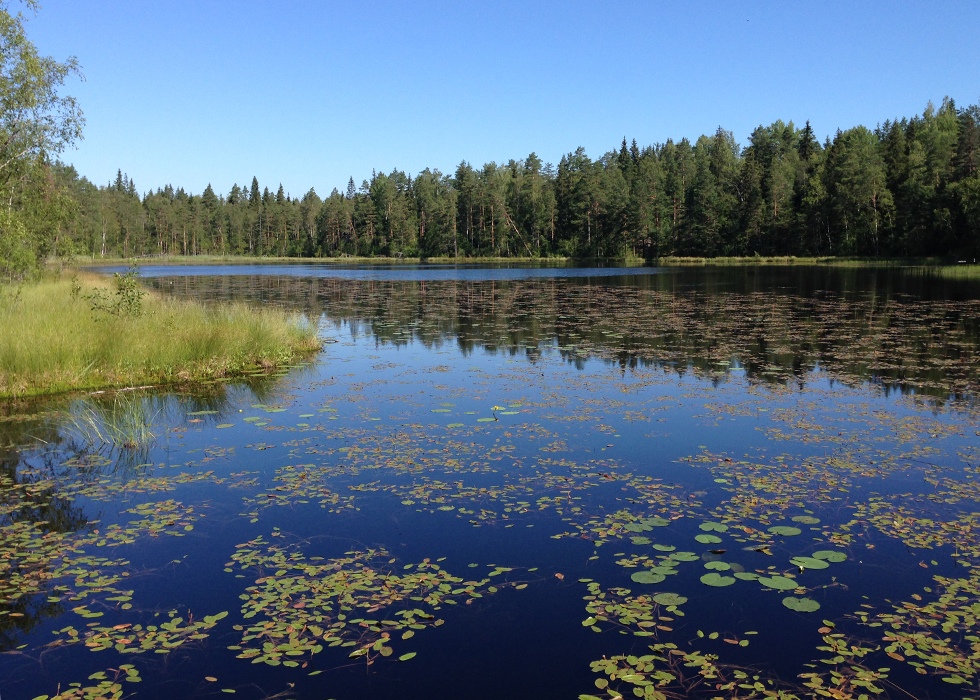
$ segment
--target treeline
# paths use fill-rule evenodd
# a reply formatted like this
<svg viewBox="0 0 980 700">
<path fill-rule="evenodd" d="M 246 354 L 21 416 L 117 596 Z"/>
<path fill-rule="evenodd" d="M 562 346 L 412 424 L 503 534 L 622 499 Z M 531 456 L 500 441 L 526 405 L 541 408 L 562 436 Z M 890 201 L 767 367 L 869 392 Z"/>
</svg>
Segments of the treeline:
<svg viewBox="0 0 980 700">
<path fill-rule="evenodd" d="M 199 195 L 168 186 L 140 197 L 134 183 L 120 171 L 114 182 L 98 187 L 65 165 L 54 165 L 54 175 L 78 205 L 58 235 L 57 252 L 101 256 L 196 255 L 437 257 L 441 256 L 651 258 L 663 256 L 780 255 L 811 256 L 978 256 L 980 246 L 980 106 L 958 109 L 948 97 L 937 110 L 930 103 L 921 115 L 883 123 L 873 130 L 858 125 L 820 143 L 808 121 L 802 129 L 780 121 L 756 128 L 743 148 L 728 131 L 640 148 L 633 140 L 593 161 L 581 148 L 564 156 L 555 168 L 535 156 L 475 168 L 463 161 L 451 175 L 427 169 L 413 176 L 397 170 L 330 193 L 324 200 L 312 189 L 299 198 L 261 186 L 254 177 L 247 188 L 235 184 L 227 194 L 217 194 L 210 185 Z"/>
</svg>

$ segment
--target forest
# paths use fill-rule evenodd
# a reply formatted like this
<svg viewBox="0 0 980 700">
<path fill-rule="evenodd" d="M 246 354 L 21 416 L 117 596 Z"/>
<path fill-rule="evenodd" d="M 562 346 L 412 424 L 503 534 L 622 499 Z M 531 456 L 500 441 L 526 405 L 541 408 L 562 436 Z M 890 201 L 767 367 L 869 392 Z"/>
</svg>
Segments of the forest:
<svg viewBox="0 0 980 700">
<path fill-rule="evenodd" d="M 780 121 L 754 129 L 744 147 L 723 127 L 710 135 L 640 147 L 633 139 L 593 160 L 580 148 L 565 155 L 555 167 L 532 153 L 522 159 L 476 167 L 463 160 L 450 175 L 433 168 L 411 175 L 396 169 L 387 174 L 375 172 L 358 186 L 351 177 L 343 191 L 335 188 L 324 199 L 312 188 L 300 197 L 261 185 L 256 178 L 221 195 L 209 185 L 200 195 L 170 185 L 141 195 L 134 182 L 120 169 L 114 181 L 99 186 L 60 162 L 51 163 L 48 186 L 60 192 L 67 208 L 51 241 L 51 254 L 92 256 L 217 255 L 333 257 L 547 257 L 651 259 L 667 256 L 835 256 L 975 258 L 980 251 L 980 106 L 959 108 L 947 97 L 937 109 L 931 102 L 920 115 L 885 121 L 873 129 L 857 125 L 820 142 L 808 121 L 802 128 Z"/>
</svg>

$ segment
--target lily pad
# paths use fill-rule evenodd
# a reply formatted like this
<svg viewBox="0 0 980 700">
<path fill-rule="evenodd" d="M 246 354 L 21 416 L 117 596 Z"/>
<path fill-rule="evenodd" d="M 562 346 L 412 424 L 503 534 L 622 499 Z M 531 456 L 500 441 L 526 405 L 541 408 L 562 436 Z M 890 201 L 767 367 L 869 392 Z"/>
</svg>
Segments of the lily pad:
<svg viewBox="0 0 980 700">
<path fill-rule="evenodd" d="M 728 563 L 721 561 L 709 561 L 704 564 L 704 568 L 711 570 L 718 571 L 728 571 L 732 568 Z"/>
<path fill-rule="evenodd" d="M 803 532 L 800 528 L 792 526 L 773 526 L 768 528 L 769 532 L 776 535 L 787 536 L 793 536 L 801 534 Z"/>
<path fill-rule="evenodd" d="M 700 534 L 695 536 L 695 540 L 703 544 L 714 544 L 721 543 L 723 540 L 719 537 L 715 535 L 707 534 Z"/>
<path fill-rule="evenodd" d="M 844 561 L 848 558 L 845 553 L 838 550 L 821 550 L 813 553 L 812 558 L 834 563 L 839 563 Z"/>
<path fill-rule="evenodd" d="M 797 556 L 790 559 L 791 564 L 807 569 L 812 569 L 816 570 L 829 568 L 829 564 L 824 560 L 806 556 Z"/>
<path fill-rule="evenodd" d="M 725 532 L 728 530 L 728 526 L 720 523 L 710 521 L 702 523 L 699 527 L 702 531 L 711 532 Z"/>
<path fill-rule="evenodd" d="M 818 524 L 820 521 L 820 519 L 816 517 L 807 515 L 802 515 L 798 516 L 794 516 L 791 520 L 798 523 L 803 524 Z"/>
<path fill-rule="evenodd" d="M 786 607 L 797 612 L 807 613 L 816 611 L 820 608 L 820 604 L 816 601 L 810 598 L 798 598 L 790 596 L 783 599 L 782 604 Z"/>
<path fill-rule="evenodd" d="M 779 575 L 768 577 L 760 577 L 758 580 L 762 585 L 768 588 L 779 590 L 791 590 L 797 588 L 800 584 L 794 579 Z"/>
<path fill-rule="evenodd" d="M 631 580 L 637 583 L 654 584 L 664 581 L 666 577 L 664 574 L 648 570 L 634 572 L 631 576 Z"/>
<path fill-rule="evenodd" d="M 680 594 L 668 592 L 660 593 L 653 596 L 654 602 L 666 606 L 674 606 L 681 605 L 687 602 L 688 598 Z"/>
<path fill-rule="evenodd" d="M 708 586 L 717 587 L 724 587 L 732 585 L 736 582 L 736 578 L 729 576 L 724 576 L 716 572 L 711 572 L 700 577 L 701 582 Z"/>
<path fill-rule="evenodd" d="M 697 554 L 693 552 L 681 551 L 677 552 L 670 553 L 670 559 L 677 562 L 691 562 L 700 560 L 701 557 Z"/>
</svg>

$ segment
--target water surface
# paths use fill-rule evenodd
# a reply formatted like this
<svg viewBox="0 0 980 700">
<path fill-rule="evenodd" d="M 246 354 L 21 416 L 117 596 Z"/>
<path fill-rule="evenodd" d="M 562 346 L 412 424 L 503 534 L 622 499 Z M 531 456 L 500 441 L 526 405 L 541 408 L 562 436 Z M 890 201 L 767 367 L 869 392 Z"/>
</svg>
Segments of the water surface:
<svg viewBox="0 0 980 700">
<path fill-rule="evenodd" d="M 280 266 L 143 267 L 147 285 L 178 297 L 281 305 L 320 321 L 325 350 L 309 364 L 267 376 L 136 397 L 78 397 L 31 408 L 8 407 L 0 424 L 7 450 L 0 479 L 1 692 L 4 698 L 26 698 L 116 680 L 139 698 L 202 697 L 233 691 L 237 697 L 407 698 L 462 695 L 469 698 L 687 697 L 813 697 L 831 686 L 839 696 L 962 698 L 977 695 L 980 657 L 974 622 L 980 601 L 977 384 L 978 288 L 902 270 L 848 268 L 495 268 Z M 139 445 L 104 444 L 85 426 L 128 415 L 151 423 L 154 439 Z"/>
</svg>

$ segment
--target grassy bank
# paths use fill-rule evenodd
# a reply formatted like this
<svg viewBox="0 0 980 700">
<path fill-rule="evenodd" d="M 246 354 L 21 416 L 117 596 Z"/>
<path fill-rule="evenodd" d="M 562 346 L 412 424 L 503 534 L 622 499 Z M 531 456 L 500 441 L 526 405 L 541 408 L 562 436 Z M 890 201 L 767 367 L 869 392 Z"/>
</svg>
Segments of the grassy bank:
<svg viewBox="0 0 980 700">
<path fill-rule="evenodd" d="M 316 331 L 281 311 L 234 305 L 210 306 L 168 299 L 145 291 L 134 280 L 82 274 L 20 286 L 0 287 L 0 399 L 84 389 L 152 385 L 206 380 L 289 363 L 319 349 Z"/>
</svg>

